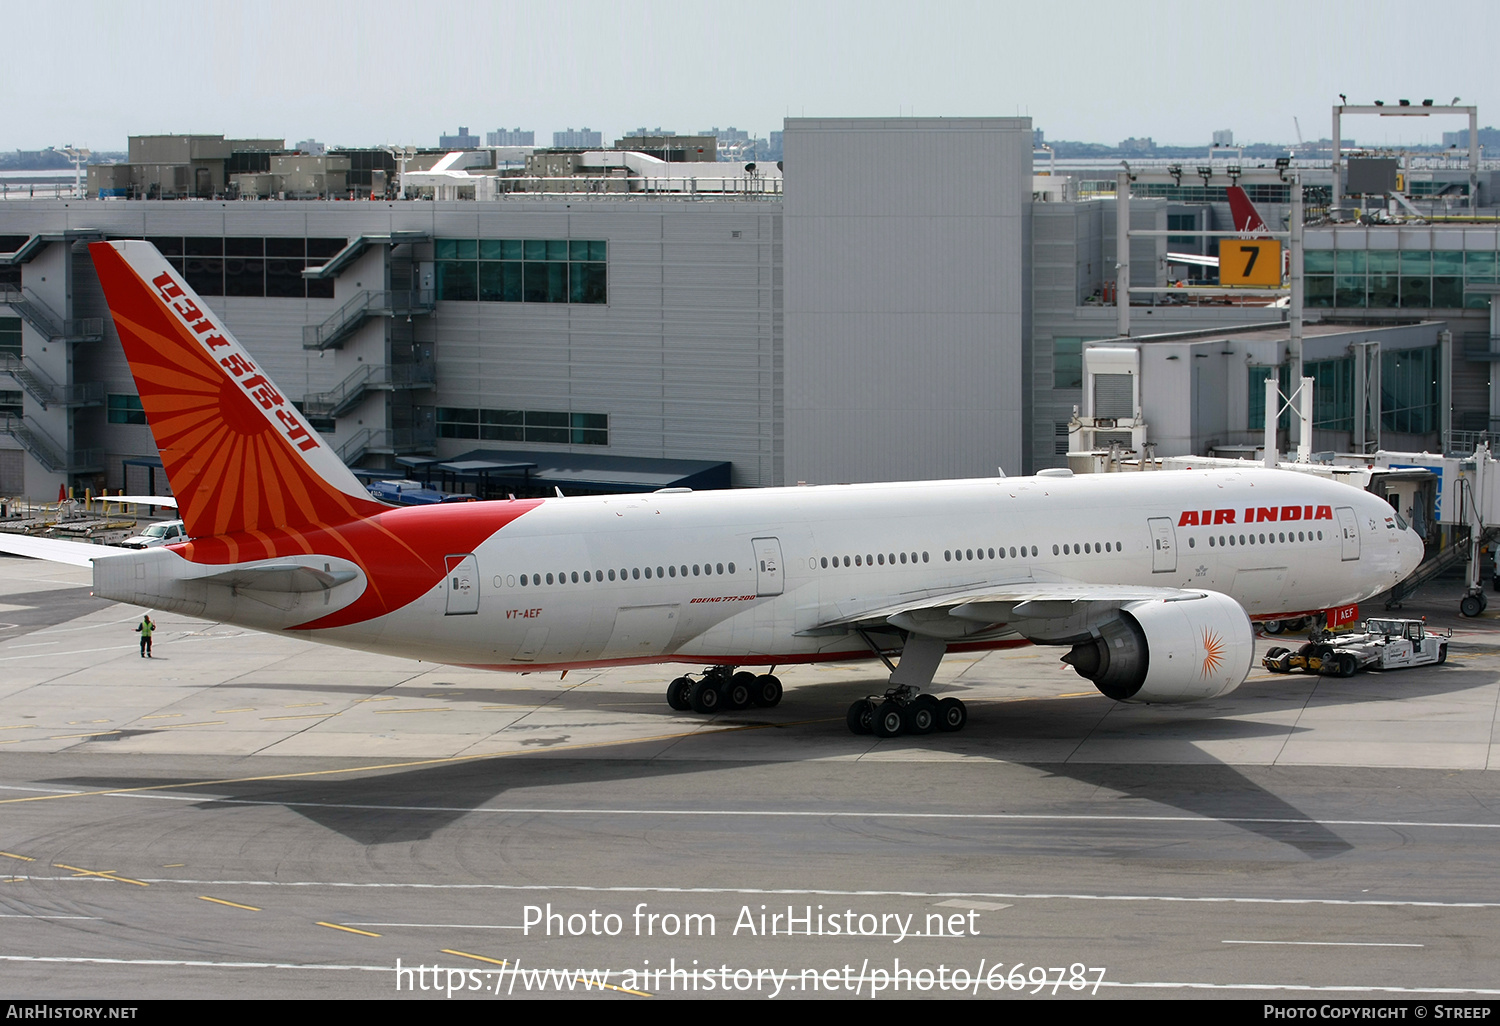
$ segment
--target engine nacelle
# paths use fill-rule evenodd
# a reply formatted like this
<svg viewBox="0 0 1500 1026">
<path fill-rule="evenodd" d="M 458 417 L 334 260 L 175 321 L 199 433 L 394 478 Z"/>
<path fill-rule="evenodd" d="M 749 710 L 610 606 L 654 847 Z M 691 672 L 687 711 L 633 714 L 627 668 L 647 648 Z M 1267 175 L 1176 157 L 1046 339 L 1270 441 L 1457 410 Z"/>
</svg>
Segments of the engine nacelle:
<svg viewBox="0 0 1500 1026">
<path fill-rule="evenodd" d="M 1075 645 L 1064 659 L 1108 697 L 1120 701 L 1151 703 L 1187 702 L 1227 695 L 1246 679 L 1253 663 L 1254 635 L 1247 613 L 1237 602 L 1222 593 L 1206 592 L 1175 598 L 1133 602 L 1122 606 L 1119 617 L 1106 623 L 1093 638 Z"/>
</svg>

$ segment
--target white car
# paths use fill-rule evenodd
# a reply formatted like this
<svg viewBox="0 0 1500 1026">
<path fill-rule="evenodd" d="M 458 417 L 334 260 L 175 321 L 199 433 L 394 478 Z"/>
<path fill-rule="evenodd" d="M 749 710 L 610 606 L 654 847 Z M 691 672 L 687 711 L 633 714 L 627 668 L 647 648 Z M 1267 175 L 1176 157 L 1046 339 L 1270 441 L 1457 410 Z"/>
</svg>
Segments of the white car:
<svg viewBox="0 0 1500 1026">
<path fill-rule="evenodd" d="M 127 538 L 120 543 L 121 547 L 136 549 L 143 549 L 189 541 L 182 520 L 173 520 L 152 524 L 141 533 Z"/>
</svg>

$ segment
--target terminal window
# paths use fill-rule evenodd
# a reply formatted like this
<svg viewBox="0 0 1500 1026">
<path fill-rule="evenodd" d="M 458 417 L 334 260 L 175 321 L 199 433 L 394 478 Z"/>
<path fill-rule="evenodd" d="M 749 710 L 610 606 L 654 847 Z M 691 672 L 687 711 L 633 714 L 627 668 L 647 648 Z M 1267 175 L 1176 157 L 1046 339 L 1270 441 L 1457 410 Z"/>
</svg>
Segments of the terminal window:
<svg viewBox="0 0 1500 1026">
<path fill-rule="evenodd" d="M 443 438 L 583 445 L 608 445 L 608 414 L 440 407 L 437 411 L 438 436 Z"/>
<path fill-rule="evenodd" d="M 347 244 L 344 238 L 263 237 L 201 237 L 151 236 L 147 238 L 183 276 L 191 288 L 201 296 L 314 299 L 334 297 L 334 280 L 303 280 L 302 268 L 323 264 Z"/>
<path fill-rule="evenodd" d="M 17 264 L 0 265 L 0 286 L 13 286 L 20 289 L 22 283 L 22 266 Z M 12 253 L 24 246 L 29 239 L 28 235 L 0 235 L 0 253 Z"/>
<path fill-rule="evenodd" d="M 139 395 L 125 394 L 108 394 L 107 399 L 107 422 L 113 424 L 126 424 L 143 425 L 147 422 Z"/>
<path fill-rule="evenodd" d="M 1081 352 L 1083 339 L 1076 337 L 1061 337 L 1053 339 L 1054 388 L 1082 389 L 1082 359 Z"/>
<path fill-rule="evenodd" d="M 1355 309 L 1417 308 L 1422 309 L 1488 308 L 1491 296 L 1474 288 L 1499 282 L 1500 256 L 1495 250 L 1434 250 L 1410 248 L 1398 250 L 1309 250 L 1304 253 L 1305 299 L 1307 307 Z"/>
<path fill-rule="evenodd" d="M 0 362 L 20 361 L 22 353 L 22 336 L 21 319 L 17 317 L 0 317 Z M 18 390 L 0 390 L 0 416 L 21 416 L 23 412 L 22 392 Z"/>
<path fill-rule="evenodd" d="M 601 304 L 607 303 L 607 242 L 590 240 L 510 240 L 435 239 L 439 299 L 453 301 Z"/>
</svg>

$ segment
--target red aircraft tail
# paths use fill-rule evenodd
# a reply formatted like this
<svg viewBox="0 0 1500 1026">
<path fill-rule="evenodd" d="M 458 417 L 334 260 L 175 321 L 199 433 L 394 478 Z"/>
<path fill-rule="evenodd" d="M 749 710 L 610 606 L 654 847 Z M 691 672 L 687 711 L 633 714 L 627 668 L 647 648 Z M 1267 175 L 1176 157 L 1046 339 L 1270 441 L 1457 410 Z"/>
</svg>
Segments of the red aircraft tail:
<svg viewBox="0 0 1500 1026">
<path fill-rule="evenodd" d="M 90 243 L 90 251 L 188 534 L 200 537 L 344 523 L 383 510 L 274 383 L 260 370 L 219 319 L 150 243 L 136 241 Z"/>
<path fill-rule="evenodd" d="M 1233 185 L 1226 188 L 1234 230 L 1241 233 L 1260 232 L 1267 232 L 1269 229 L 1243 187 Z"/>
</svg>

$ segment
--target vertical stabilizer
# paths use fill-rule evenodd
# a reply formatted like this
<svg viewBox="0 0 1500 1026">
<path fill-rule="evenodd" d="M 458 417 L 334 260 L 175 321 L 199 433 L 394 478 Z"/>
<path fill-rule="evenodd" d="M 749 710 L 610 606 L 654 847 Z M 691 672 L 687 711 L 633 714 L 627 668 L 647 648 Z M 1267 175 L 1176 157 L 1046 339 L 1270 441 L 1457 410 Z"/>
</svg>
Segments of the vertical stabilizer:
<svg viewBox="0 0 1500 1026">
<path fill-rule="evenodd" d="M 1226 190 L 1235 231 L 1245 233 L 1270 231 L 1243 187 L 1231 185 Z"/>
<path fill-rule="evenodd" d="M 140 241 L 92 242 L 89 248 L 187 532 L 198 537 L 345 522 L 382 511 L 335 453 L 242 348 L 220 320 L 151 244 Z"/>
</svg>

